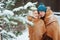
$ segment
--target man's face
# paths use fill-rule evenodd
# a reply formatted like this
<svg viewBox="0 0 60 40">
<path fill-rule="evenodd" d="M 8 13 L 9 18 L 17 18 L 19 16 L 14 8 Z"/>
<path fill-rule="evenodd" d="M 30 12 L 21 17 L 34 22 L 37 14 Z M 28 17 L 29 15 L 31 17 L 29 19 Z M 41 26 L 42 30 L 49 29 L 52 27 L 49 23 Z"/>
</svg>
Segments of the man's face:
<svg viewBox="0 0 60 40">
<path fill-rule="evenodd" d="M 44 11 L 40 11 L 39 14 L 40 17 L 44 17 L 45 16 L 45 12 Z"/>
</svg>

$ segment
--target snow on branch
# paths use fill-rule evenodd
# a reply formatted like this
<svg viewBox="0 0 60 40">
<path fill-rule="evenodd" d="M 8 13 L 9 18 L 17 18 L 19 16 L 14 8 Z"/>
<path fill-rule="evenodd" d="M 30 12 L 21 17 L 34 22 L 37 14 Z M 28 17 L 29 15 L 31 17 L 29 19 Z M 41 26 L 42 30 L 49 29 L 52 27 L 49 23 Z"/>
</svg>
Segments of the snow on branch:
<svg viewBox="0 0 60 40">
<path fill-rule="evenodd" d="M 22 9 L 28 9 L 26 8 L 34 6 L 38 3 L 37 2 L 33 3 L 32 2 L 28 2 L 26 5 L 18 7 L 19 8 L 14 8 L 13 11 L 20 11 Z"/>
</svg>

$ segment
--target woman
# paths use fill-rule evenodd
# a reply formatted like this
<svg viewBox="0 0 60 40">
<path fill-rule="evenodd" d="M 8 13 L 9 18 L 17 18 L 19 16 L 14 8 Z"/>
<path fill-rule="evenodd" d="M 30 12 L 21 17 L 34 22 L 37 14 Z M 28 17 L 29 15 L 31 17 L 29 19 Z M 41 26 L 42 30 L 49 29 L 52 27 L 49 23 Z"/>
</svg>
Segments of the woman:
<svg viewBox="0 0 60 40">
<path fill-rule="evenodd" d="M 39 18 L 41 17 L 38 17 L 38 12 L 37 11 L 33 11 L 33 16 L 28 16 L 28 20 L 33 22 L 34 24 L 34 26 L 32 26 L 28 25 L 29 32 L 29 36 L 30 40 L 42 40 L 43 34 L 44 34 L 46 30 L 45 29 L 45 25 L 43 20 Z"/>
</svg>

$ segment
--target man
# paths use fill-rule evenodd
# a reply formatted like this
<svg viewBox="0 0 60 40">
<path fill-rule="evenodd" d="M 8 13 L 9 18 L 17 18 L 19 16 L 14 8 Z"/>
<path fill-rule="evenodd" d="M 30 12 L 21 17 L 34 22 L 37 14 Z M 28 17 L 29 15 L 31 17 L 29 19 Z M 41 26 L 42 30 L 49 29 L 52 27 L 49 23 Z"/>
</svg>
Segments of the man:
<svg viewBox="0 0 60 40">
<path fill-rule="evenodd" d="M 46 30 L 45 29 L 45 25 L 43 20 L 39 18 L 38 17 L 38 13 L 37 10 L 33 11 L 33 14 L 32 12 L 33 16 L 28 16 L 28 20 L 33 22 L 34 26 L 32 26 L 28 25 L 29 32 L 29 36 L 30 40 L 42 40 L 43 34 L 44 34 Z"/>
<path fill-rule="evenodd" d="M 46 33 L 44 34 L 48 36 L 44 36 L 48 38 L 44 39 L 45 40 L 58 40 L 58 26 L 59 26 L 56 18 L 53 14 L 52 10 L 44 5 L 45 4 L 40 4 L 38 7 L 38 11 L 37 9 L 39 16 L 39 18 L 40 16 L 42 20 L 43 19 L 45 23 Z"/>
</svg>

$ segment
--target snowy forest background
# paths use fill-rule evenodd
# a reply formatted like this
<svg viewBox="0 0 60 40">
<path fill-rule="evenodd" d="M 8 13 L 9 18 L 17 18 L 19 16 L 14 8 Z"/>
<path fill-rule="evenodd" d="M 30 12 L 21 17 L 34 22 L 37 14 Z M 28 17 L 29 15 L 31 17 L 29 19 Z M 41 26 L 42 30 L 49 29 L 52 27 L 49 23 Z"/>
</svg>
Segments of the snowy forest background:
<svg viewBox="0 0 60 40">
<path fill-rule="evenodd" d="M 30 25 L 33 25 L 33 23 L 27 20 L 27 17 L 29 15 L 33 16 L 31 13 L 32 13 L 33 10 L 37 9 L 36 6 L 38 2 L 27 2 L 27 3 L 25 3 L 23 2 L 22 5 L 16 6 L 16 2 L 17 2 L 17 0 L 2 0 L 0 1 L 0 33 L 2 35 L 2 40 L 18 40 L 19 38 L 20 40 L 29 40 L 28 36 L 29 34 L 28 33 L 27 25 L 29 23 Z M 58 15 L 58 16 L 56 15 L 59 21 L 60 20 Z M 56 12 L 54 12 L 55 14 Z M 59 12 L 58 13 L 59 14 Z M 21 0 L 20 0 L 21 1 Z M 15 6 L 16 6 L 16 7 Z M 25 39 L 24 39 L 25 38 Z"/>
</svg>

